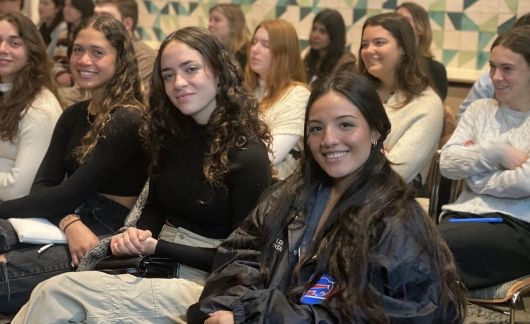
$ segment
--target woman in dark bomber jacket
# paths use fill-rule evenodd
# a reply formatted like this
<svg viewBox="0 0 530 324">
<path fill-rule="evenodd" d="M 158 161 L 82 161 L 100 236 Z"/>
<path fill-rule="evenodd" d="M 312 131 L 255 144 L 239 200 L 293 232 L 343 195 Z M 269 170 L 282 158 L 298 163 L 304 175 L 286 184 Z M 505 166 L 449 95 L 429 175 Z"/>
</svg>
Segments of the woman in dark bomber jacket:
<svg viewBox="0 0 530 324">
<path fill-rule="evenodd" d="M 306 155 L 302 170 L 272 188 L 242 225 L 218 249 L 217 262 L 220 266 L 208 279 L 199 302 L 189 308 L 187 314 L 189 323 L 441 323 L 456 323 L 464 321 L 464 301 L 451 254 L 433 225 L 416 202 L 410 189 L 393 170 L 383 154 L 382 144 L 390 130 L 390 124 L 376 91 L 364 77 L 341 73 L 318 85 L 311 95 L 306 113 L 305 148 Z"/>
</svg>

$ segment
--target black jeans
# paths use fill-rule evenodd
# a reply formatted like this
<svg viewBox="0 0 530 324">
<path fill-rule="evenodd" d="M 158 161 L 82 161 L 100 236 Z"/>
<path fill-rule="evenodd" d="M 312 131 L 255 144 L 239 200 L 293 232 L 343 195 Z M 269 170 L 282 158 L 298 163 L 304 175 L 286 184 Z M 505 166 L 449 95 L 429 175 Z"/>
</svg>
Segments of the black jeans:
<svg viewBox="0 0 530 324">
<path fill-rule="evenodd" d="M 530 223 L 498 213 L 478 215 L 466 213 L 447 213 L 438 227 L 441 233 L 454 255 L 461 279 L 468 289 L 474 289 L 492 286 L 509 281 L 530 274 Z M 453 217 L 457 218 L 476 217 L 503 217 L 503 223 L 452 223 L 447 220 Z"/>
<path fill-rule="evenodd" d="M 71 259 L 68 246 L 63 244 L 57 244 L 39 254 L 38 249 L 43 245 L 25 244 L 18 242 L 16 233 L 8 221 L 0 219 L 0 252 L 5 255 L 7 262 L 0 264 L 0 312 L 5 314 L 16 313 L 29 298 L 32 290 L 38 283 L 58 274 L 74 270 L 71 265 Z M 128 208 L 102 196 L 96 195 L 88 200 L 75 211 L 80 216 L 83 223 L 95 233 L 99 238 L 111 235 L 123 226 L 125 218 L 129 212 Z"/>
</svg>

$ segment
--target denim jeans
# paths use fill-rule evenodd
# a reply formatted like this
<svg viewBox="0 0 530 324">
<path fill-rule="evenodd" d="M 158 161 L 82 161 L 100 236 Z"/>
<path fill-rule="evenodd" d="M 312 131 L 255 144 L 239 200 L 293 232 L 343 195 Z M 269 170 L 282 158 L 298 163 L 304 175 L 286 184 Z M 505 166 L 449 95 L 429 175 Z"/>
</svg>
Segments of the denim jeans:
<svg viewBox="0 0 530 324">
<path fill-rule="evenodd" d="M 0 252 L 6 257 L 7 262 L 0 263 L 0 313 L 8 314 L 16 312 L 29 298 L 32 290 L 38 283 L 58 274 L 74 270 L 71 265 L 70 253 L 67 245 L 55 245 L 41 253 L 37 251 L 43 245 L 25 244 L 18 242 L 16 233 L 8 221 L 0 219 Z M 75 211 L 81 218 L 82 222 L 100 238 L 113 234 L 123 226 L 125 218 L 129 212 L 128 208 L 102 196 L 96 195 L 88 200 Z"/>
</svg>

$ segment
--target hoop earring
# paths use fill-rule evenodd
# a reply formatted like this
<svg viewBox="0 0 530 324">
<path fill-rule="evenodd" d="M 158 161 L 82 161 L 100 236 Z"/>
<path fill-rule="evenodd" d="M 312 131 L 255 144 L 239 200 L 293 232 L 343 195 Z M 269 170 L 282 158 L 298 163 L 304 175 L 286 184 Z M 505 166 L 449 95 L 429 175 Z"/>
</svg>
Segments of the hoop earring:
<svg viewBox="0 0 530 324">
<path fill-rule="evenodd" d="M 373 147 L 374 145 L 374 147 L 377 146 L 378 142 L 378 141 L 376 140 L 371 143 Z"/>
</svg>

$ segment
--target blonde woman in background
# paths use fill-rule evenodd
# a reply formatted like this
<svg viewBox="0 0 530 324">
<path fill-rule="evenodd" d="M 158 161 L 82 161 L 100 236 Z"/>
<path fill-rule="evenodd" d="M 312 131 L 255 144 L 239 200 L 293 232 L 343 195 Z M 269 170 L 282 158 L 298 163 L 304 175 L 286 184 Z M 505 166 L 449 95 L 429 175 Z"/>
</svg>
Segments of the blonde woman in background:
<svg viewBox="0 0 530 324">
<path fill-rule="evenodd" d="M 236 60 L 244 71 L 247 61 L 247 53 L 250 40 L 250 32 L 246 24 L 246 20 L 244 14 L 239 6 L 234 4 L 218 4 L 212 7 L 209 12 L 209 19 L 208 30 L 219 38 L 229 53 L 234 56 Z"/>
<path fill-rule="evenodd" d="M 245 71 L 245 85 L 253 91 L 260 101 L 260 111 L 273 136 L 271 160 L 276 178 L 281 180 L 290 175 L 298 165 L 301 152 L 300 140 L 303 136 L 305 109 L 310 93 L 309 89 L 304 82 L 306 77 L 300 54 L 297 35 L 293 26 L 284 20 L 276 19 L 264 21 L 257 26 L 253 36 L 249 53 L 249 62 Z"/>
</svg>

